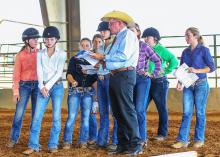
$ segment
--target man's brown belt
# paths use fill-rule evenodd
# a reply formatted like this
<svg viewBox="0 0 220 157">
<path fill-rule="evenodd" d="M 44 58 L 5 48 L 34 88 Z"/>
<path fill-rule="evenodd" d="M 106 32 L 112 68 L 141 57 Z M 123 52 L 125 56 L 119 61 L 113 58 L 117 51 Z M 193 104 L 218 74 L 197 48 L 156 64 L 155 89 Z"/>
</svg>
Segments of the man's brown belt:
<svg viewBox="0 0 220 157">
<path fill-rule="evenodd" d="M 136 69 L 135 68 L 131 66 L 130 66 L 126 68 L 121 68 L 113 70 L 111 70 L 111 74 L 113 74 L 123 71 L 128 71 Z"/>
</svg>

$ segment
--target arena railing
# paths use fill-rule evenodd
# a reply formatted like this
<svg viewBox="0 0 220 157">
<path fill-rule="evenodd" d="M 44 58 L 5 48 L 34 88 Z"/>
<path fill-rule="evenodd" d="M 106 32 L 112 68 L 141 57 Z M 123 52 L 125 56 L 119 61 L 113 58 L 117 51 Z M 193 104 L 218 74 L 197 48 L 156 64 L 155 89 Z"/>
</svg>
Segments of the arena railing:
<svg viewBox="0 0 220 157">
<path fill-rule="evenodd" d="M 1 44 L 0 47 L 0 88 L 11 88 L 12 86 L 12 79 L 14 62 L 15 56 L 19 51 L 23 45 L 23 43 L 15 43 L 11 44 Z M 212 88 L 216 88 L 220 87 L 220 80 L 219 82 L 220 74 L 220 34 L 209 34 L 207 35 L 203 35 L 204 40 L 207 46 L 209 47 L 216 66 L 216 71 L 208 75 L 209 80 Z M 165 45 L 179 60 L 183 49 L 187 47 L 184 36 L 163 36 L 161 40 L 161 44 Z M 168 77 L 170 84 L 170 88 L 176 87 L 175 86 L 177 81 L 173 75 L 169 73 Z M 73 55 L 74 55 L 77 50 L 69 51 L 67 49 L 68 55 L 68 59 L 72 56 Z M 78 42 L 74 41 L 60 41 L 59 43 L 61 44 L 76 43 L 78 44 Z M 67 61 L 65 67 L 63 76 L 63 80 L 64 80 L 66 84 L 65 74 L 67 69 L 68 60 L 67 59 Z M 39 48 L 43 48 L 43 43 L 41 42 L 40 41 Z"/>
</svg>

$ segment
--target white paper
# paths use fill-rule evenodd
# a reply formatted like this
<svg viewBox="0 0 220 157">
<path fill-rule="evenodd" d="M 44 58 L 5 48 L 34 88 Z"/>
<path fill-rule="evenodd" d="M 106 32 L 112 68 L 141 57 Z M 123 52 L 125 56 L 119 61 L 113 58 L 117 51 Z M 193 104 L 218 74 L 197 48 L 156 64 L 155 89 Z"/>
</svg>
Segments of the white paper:
<svg viewBox="0 0 220 157">
<path fill-rule="evenodd" d="M 81 65 L 80 63 L 80 65 L 82 68 L 82 70 L 97 70 L 97 68 L 95 68 L 91 65 Z"/>
<path fill-rule="evenodd" d="M 184 63 L 175 71 L 174 75 L 178 80 L 179 81 L 187 88 L 197 81 L 200 78 L 194 73 L 189 73 L 188 70 L 189 66 Z"/>
<path fill-rule="evenodd" d="M 96 74 L 97 73 L 97 69 L 95 68 L 91 65 L 79 65 L 83 68 L 82 69 L 86 74 L 91 75 Z"/>
<path fill-rule="evenodd" d="M 77 56 L 76 58 L 82 58 L 89 62 L 92 66 L 94 66 L 100 61 L 92 58 L 91 57 L 90 55 L 94 53 L 90 51 L 85 51 L 84 53 Z"/>
</svg>

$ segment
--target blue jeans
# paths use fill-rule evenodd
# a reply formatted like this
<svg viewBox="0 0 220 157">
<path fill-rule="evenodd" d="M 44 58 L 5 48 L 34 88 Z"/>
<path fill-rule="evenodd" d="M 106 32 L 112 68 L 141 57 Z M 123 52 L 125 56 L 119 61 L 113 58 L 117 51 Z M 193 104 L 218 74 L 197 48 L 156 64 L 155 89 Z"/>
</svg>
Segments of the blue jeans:
<svg viewBox="0 0 220 157">
<path fill-rule="evenodd" d="M 41 124 L 43 117 L 44 113 L 51 97 L 52 101 L 52 127 L 50 131 L 50 136 L 48 144 L 48 148 L 50 149 L 57 148 L 59 139 L 59 135 L 61 130 L 61 110 L 62 102 L 64 94 L 64 90 L 63 83 L 59 83 L 59 84 L 52 85 L 54 86 L 50 89 L 49 94 L 49 96 L 45 98 L 41 93 L 40 90 L 39 90 L 37 98 L 37 102 L 34 116 L 32 121 L 32 125 L 30 130 L 30 134 L 28 147 L 34 149 L 35 151 L 39 151 L 39 146 L 40 148 L 39 141 L 39 137 L 41 128 Z"/>
<path fill-rule="evenodd" d="M 109 75 L 104 75 L 104 80 L 98 80 L 97 88 L 98 96 L 99 111 L 100 117 L 100 124 L 101 124 L 99 129 L 98 138 L 97 144 L 103 146 L 107 145 L 108 144 L 109 134 L 110 121 L 109 118 L 110 102 L 109 89 Z M 115 118 L 113 116 L 114 124 L 112 135 L 112 144 L 116 144 L 118 143 L 117 138 L 117 123 Z"/>
<path fill-rule="evenodd" d="M 183 111 L 182 122 L 180 127 L 179 132 L 177 139 L 177 141 L 181 141 L 185 143 L 187 143 L 189 141 L 189 137 L 191 121 L 194 110 L 194 106 L 195 107 L 196 115 L 196 120 L 194 136 L 194 140 L 195 142 L 197 141 L 204 142 L 205 138 L 204 136 L 205 132 L 206 120 L 206 105 L 209 92 L 209 86 L 207 81 L 197 81 L 197 83 L 193 86 L 188 87 L 190 88 L 184 88 L 183 93 Z"/>
<path fill-rule="evenodd" d="M 94 89 L 89 90 L 91 91 L 81 92 L 76 90 L 72 88 L 69 88 L 68 95 L 68 117 L 65 126 L 63 139 L 63 143 L 72 143 L 72 136 L 74 124 L 78 113 L 79 105 L 80 105 L 81 116 L 80 133 L 78 141 L 78 144 L 83 143 L 87 143 L 87 142 L 89 138 L 89 118 L 93 100 L 93 96 L 95 93 Z"/>
<path fill-rule="evenodd" d="M 151 85 L 148 100 L 147 107 L 148 109 L 149 102 L 153 99 L 156 105 L 157 111 L 158 109 L 159 118 L 159 122 L 157 135 L 160 136 L 166 137 L 168 133 L 168 119 L 167 102 L 167 97 L 168 93 L 169 83 L 167 79 L 168 78 L 164 76 L 164 77 L 153 79 L 151 81 Z"/>
<path fill-rule="evenodd" d="M 98 126 L 96 116 L 96 114 L 94 114 L 90 113 L 89 120 L 89 140 L 92 141 L 97 141 L 98 133 Z"/>
<path fill-rule="evenodd" d="M 19 91 L 20 99 L 17 103 L 16 106 L 16 110 L 14 116 L 13 122 L 10 135 L 10 141 L 14 143 L 17 143 L 20 136 L 21 129 L 22 125 L 22 122 L 25 110 L 28 102 L 30 96 L 31 97 L 31 101 L 32 117 L 33 118 L 34 113 L 36 104 L 38 89 L 38 81 L 20 81 L 19 84 Z"/>
<path fill-rule="evenodd" d="M 139 130 L 140 136 L 143 142 L 147 140 L 147 136 L 146 113 L 146 109 L 149 92 L 151 84 L 151 80 L 150 78 L 143 75 L 136 74 L 136 84 L 134 88 L 134 103 L 137 114 L 138 122 L 139 126 Z"/>
</svg>

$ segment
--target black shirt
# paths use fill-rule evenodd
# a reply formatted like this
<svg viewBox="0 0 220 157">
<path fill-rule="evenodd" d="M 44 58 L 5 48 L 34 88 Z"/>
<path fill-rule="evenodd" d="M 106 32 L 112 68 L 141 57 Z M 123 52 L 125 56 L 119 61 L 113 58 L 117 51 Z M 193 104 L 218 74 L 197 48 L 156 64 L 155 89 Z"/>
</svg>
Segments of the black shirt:
<svg viewBox="0 0 220 157">
<path fill-rule="evenodd" d="M 91 87 L 93 83 L 97 80 L 97 74 L 89 75 L 83 74 L 81 70 L 82 69 L 80 65 L 89 65 L 89 63 L 85 60 L 81 58 L 80 59 L 75 57 L 72 57 L 69 62 L 67 73 L 66 75 L 71 74 L 75 81 L 76 80 L 78 82 L 78 86 L 76 87 Z M 71 86 L 72 86 L 70 82 L 69 84 Z"/>
</svg>

